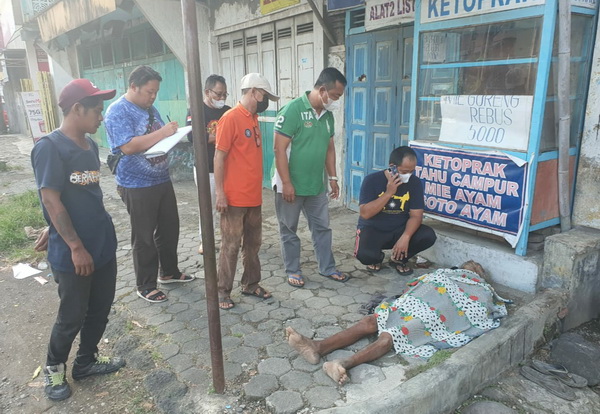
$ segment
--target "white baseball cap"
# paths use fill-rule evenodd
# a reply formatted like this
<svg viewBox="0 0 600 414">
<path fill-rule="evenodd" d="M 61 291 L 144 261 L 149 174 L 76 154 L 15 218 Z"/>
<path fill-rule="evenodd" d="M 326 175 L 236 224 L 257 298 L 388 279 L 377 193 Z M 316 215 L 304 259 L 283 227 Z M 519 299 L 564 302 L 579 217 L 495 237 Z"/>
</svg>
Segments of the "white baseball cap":
<svg viewBox="0 0 600 414">
<path fill-rule="evenodd" d="M 280 97 L 272 92 L 271 86 L 268 80 L 262 75 L 258 73 L 249 73 L 241 79 L 241 90 L 255 88 L 261 89 L 267 92 L 268 98 L 273 101 L 276 101 L 280 99 Z"/>
</svg>

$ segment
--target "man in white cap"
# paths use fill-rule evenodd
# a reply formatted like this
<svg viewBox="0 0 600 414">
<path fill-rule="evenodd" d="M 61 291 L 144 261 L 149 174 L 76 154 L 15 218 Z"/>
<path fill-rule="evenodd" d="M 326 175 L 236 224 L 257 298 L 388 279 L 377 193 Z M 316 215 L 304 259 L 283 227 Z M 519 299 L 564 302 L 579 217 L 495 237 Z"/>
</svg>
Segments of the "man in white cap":
<svg viewBox="0 0 600 414">
<path fill-rule="evenodd" d="M 270 298 L 271 294 L 259 285 L 261 278 L 261 267 L 258 254 L 262 241 L 262 176 L 263 172 L 262 143 L 257 114 L 266 110 L 270 100 L 276 101 L 280 98 L 272 92 L 271 85 L 265 77 L 257 73 L 249 73 L 241 79 L 242 96 L 237 105 L 222 116 L 217 127 L 214 171 L 216 190 L 216 210 L 221 213 L 220 225 L 221 229 L 221 246 L 218 267 L 219 308 L 230 309 L 234 307 L 231 295 L 240 246 L 242 246 L 242 253 L 244 270 L 241 281 L 242 294 L 255 296 L 262 299 Z"/>
</svg>

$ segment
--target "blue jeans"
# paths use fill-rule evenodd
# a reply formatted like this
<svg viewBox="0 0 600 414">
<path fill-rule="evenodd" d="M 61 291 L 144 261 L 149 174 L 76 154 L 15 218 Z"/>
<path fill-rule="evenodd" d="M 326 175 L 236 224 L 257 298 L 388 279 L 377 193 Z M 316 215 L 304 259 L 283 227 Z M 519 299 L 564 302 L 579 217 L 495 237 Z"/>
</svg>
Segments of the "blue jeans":
<svg viewBox="0 0 600 414">
<path fill-rule="evenodd" d="M 114 299 L 117 269 L 116 257 L 108 263 L 95 270 L 90 276 L 80 276 L 73 273 L 60 272 L 52 269 L 54 278 L 58 285 L 58 292 L 60 299 L 60 303 L 57 317 L 51 333 L 46 362 L 48 366 L 66 363 L 75 337 L 80 333 L 80 343 L 76 359 L 77 363 L 84 364 L 94 361 L 94 355 L 98 350 L 97 345 L 103 336 L 108 320 L 108 315 Z"/>
</svg>

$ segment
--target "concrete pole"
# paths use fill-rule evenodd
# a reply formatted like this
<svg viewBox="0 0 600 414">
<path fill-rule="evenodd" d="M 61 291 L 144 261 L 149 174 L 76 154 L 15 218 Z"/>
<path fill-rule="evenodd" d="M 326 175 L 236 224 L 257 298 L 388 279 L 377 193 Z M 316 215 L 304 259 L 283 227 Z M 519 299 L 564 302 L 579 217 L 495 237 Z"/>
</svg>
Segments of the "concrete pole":
<svg viewBox="0 0 600 414">
<path fill-rule="evenodd" d="M 557 101 L 559 117 L 558 132 L 558 196 L 561 230 L 565 232 L 571 229 L 571 211 L 570 207 L 571 197 L 569 174 L 569 159 L 571 112 L 570 107 L 570 65 L 571 19 L 570 0 L 559 0 L 559 5 L 558 24 L 559 28 L 558 39 L 558 80 Z"/>
<path fill-rule="evenodd" d="M 210 193 L 207 147 L 204 115 L 202 100 L 202 79 L 200 65 L 199 45 L 196 6 L 196 0 L 182 0 L 182 11 L 189 91 L 191 113 L 192 119 L 192 130 L 195 137 L 193 141 L 198 189 L 198 198 L 200 210 L 204 256 L 205 287 L 206 291 L 213 384 L 216 393 L 223 394 L 225 386 L 222 347 L 220 316 L 218 304 L 218 297 L 215 244 Z"/>
</svg>

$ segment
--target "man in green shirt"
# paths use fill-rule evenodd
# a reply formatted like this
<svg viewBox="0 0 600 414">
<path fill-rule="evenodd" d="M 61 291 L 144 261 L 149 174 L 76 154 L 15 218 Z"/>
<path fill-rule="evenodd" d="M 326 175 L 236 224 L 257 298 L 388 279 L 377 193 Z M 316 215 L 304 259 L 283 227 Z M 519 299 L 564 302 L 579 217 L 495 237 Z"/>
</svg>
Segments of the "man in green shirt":
<svg viewBox="0 0 600 414">
<path fill-rule="evenodd" d="M 300 240 L 296 233 L 301 210 L 308 222 L 319 267 L 320 274 L 337 281 L 344 282 L 350 278 L 337 270 L 332 251 L 332 232 L 329 226 L 327 187 L 325 176 L 326 171 L 331 189 L 329 195 L 333 198 L 339 198 L 339 189 L 337 181 L 334 139 L 334 119 L 332 111 L 338 108 L 347 82 L 343 74 L 334 68 L 326 68 L 321 73 L 312 90 L 291 101 L 279 111 L 275 125 L 275 172 L 272 182 L 275 193 L 275 204 L 279 225 L 283 258 L 289 284 L 296 287 L 302 287 L 304 283 L 300 267 Z"/>
</svg>

